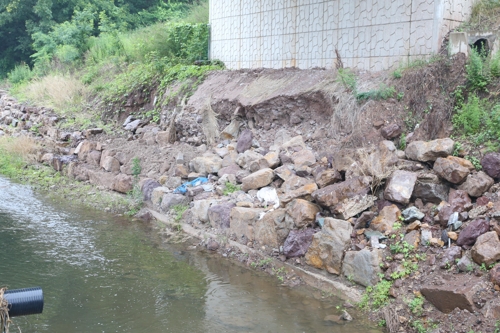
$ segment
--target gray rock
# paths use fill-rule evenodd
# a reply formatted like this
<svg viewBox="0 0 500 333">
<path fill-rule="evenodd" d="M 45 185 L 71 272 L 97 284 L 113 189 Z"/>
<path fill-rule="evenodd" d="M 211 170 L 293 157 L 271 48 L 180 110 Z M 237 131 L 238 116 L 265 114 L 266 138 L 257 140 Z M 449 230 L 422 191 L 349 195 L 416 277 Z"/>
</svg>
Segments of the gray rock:
<svg viewBox="0 0 500 333">
<path fill-rule="evenodd" d="M 369 250 L 365 248 L 360 251 L 347 251 L 344 258 L 342 268 L 342 274 L 352 280 L 364 286 L 374 286 L 380 279 L 378 275 L 381 271 L 380 267 L 381 259 L 381 252 L 378 250 Z"/>
<path fill-rule="evenodd" d="M 434 161 L 439 157 L 445 157 L 452 154 L 454 147 L 454 141 L 449 138 L 444 139 L 439 139 L 427 142 L 421 141 L 414 141 L 408 144 L 405 153 L 408 159 L 415 160 L 423 162 Z"/>
<path fill-rule="evenodd" d="M 414 198 L 419 198 L 423 201 L 438 204 L 442 201 L 448 201 L 449 186 L 444 184 L 439 180 L 438 176 L 432 173 L 423 173 L 418 175 L 417 181 L 414 188 L 412 196 Z"/>
<path fill-rule="evenodd" d="M 353 229 L 350 223 L 346 221 L 329 218 L 325 218 L 325 222 L 321 231 L 315 234 L 312 243 L 307 252 L 305 257 L 308 265 L 321 269 L 325 269 L 330 273 L 340 275 L 341 271 L 342 261 L 344 251 L 348 248 L 351 240 L 350 237 Z"/>
<path fill-rule="evenodd" d="M 409 223 L 418 220 L 422 220 L 425 216 L 425 214 L 420 211 L 417 207 L 413 206 L 402 211 L 402 216 L 404 217 L 404 221 L 407 223 Z"/>
<path fill-rule="evenodd" d="M 413 192 L 414 187 L 417 180 L 417 174 L 412 172 L 400 170 L 396 170 L 392 175 L 387 183 L 384 193 L 384 199 L 404 204 L 408 204 Z"/>
<path fill-rule="evenodd" d="M 237 145 L 236 149 L 238 153 L 242 153 L 251 148 L 252 146 L 253 133 L 248 129 L 245 129 L 240 135 L 238 139 Z"/>
<path fill-rule="evenodd" d="M 233 202 L 229 202 L 224 204 L 214 205 L 208 209 L 208 218 L 212 227 L 218 229 L 222 229 L 222 230 L 230 228 L 230 217 L 231 209 L 236 206 Z"/>
<path fill-rule="evenodd" d="M 457 246 L 452 246 L 452 247 L 445 249 L 442 254 L 442 257 L 439 263 L 439 267 L 443 269 L 447 269 L 454 265 L 456 259 L 460 259 L 462 255 L 462 252 L 461 247 Z"/>
<path fill-rule="evenodd" d="M 483 234 L 478 237 L 474 245 L 471 250 L 471 255 L 473 260 L 479 265 L 483 264 L 490 265 L 496 263 L 500 258 L 500 243 L 498 235 L 495 231 L 491 231 Z"/>
<path fill-rule="evenodd" d="M 458 269 L 463 272 L 469 272 L 473 271 L 476 266 L 475 263 L 467 256 L 465 255 L 461 257 L 457 264 Z"/>
<path fill-rule="evenodd" d="M 189 198 L 181 194 L 165 193 L 163 196 L 160 207 L 163 212 L 166 213 L 175 205 L 185 205 L 189 204 L 190 200 Z"/>
<path fill-rule="evenodd" d="M 254 224 L 259 218 L 260 214 L 264 210 L 253 208 L 235 207 L 231 209 L 230 216 L 230 226 L 229 230 L 230 234 L 236 235 L 236 240 L 242 244 L 246 244 L 249 242 L 253 242 L 254 238 Z"/>
<path fill-rule="evenodd" d="M 146 201 L 150 201 L 154 189 L 158 187 L 162 187 L 160 183 L 153 179 L 147 179 L 142 182 L 141 190 L 143 194 L 143 200 Z"/>
</svg>

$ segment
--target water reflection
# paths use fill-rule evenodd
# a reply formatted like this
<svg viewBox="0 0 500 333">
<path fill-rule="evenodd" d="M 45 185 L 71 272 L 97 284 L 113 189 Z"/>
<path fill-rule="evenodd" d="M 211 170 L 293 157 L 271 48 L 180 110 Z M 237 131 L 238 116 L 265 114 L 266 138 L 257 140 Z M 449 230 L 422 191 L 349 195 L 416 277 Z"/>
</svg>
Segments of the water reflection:
<svg viewBox="0 0 500 333">
<path fill-rule="evenodd" d="M 0 241 L 2 248 L 0 255 L 0 283 L 15 288 L 41 285 L 45 294 L 45 309 L 42 315 L 15 318 L 24 333 L 43 332 L 63 333 L 72 332 L 159 332 L 349 332 L 367 332 L 366 328 L 356 323 L 344 326 L 328 327 L 323 324 L 324 316 L 337 313 L 334 301 L 321 301 L 308 290 L 279 287 L 276 279 L 266 276 L 257 277 L 255 273 L 209 255 L 192 252 L 163 243 L 145 226 L 123 218 L 116 218 L 63 202 L 55 203 L 34 195 L 29 188 L 11 183 L 0 177 Z"/>
</svg>

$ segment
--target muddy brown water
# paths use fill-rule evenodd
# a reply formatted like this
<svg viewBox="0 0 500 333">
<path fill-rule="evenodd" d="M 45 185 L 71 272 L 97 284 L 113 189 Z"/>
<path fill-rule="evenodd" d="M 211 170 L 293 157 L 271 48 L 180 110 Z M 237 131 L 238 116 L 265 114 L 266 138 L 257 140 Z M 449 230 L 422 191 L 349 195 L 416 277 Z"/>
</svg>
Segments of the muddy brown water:
<svg viewBox="0 0 500 333">
<path fill-rule="evenodd" d="M 188 250 L 184 247 L 166 243 L 146 225 L 128 219 L 90 210 L 64 201 L 45 198 L 32 192 L 29 187 L 0 178 L 0 284 L 13 289 L 35 286 L 42 286 L 46 302 L 43 314 L 13 318 L 23 333 L 46 332 L 56 333 L 125 332 L 191 332 L 336 332 L 340 333 L 379 332 L 358 320 L 345 325 L 327 325 L 323 320 L 326 315 L 339 315 L 342 301 L 305 287 L 291 288 L 281 286 L 277 279 L 234 264 L 212 255 Z M 11 332 L 17 332 L 17 327 L 11 327 Z"/>
</svg>

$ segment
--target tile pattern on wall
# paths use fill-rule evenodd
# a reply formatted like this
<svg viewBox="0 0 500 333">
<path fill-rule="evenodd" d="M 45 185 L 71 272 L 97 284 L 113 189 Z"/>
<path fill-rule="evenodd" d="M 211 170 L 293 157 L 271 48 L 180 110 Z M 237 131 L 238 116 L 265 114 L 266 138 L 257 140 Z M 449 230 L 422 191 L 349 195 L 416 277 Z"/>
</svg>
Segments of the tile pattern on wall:
<svg viewBox="0 0 500 333">
<path fill-rule="evenodd" d="M 312 0 L 210 0 L 211 48 L 211 59 L 220 59 L 231 69 L 264 67 L 271 68 L 297 67 L 302 68 L 325 67 L 330 68 L 335 66 L 337 48 L 345 66 L 356 67 L 360 69 L 379 70 L 387 69 L 399 63 L 438 52 L 443 39 L 450 29 L 454 28 L 467 18 L 473 0 L 332 0 L 328 1 Z"/>
</svg>

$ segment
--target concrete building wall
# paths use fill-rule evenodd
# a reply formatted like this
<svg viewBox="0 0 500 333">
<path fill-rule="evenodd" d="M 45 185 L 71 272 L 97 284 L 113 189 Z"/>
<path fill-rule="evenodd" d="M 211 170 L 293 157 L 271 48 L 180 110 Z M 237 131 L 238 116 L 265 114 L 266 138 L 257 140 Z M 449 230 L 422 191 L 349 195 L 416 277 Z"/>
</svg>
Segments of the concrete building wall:
<svg viewBox="0 0 500 333">
<path fill-rule="evenodd" d="M 330 68 L 335 66 L 337 48 L 345 66 L 373 70 L 387 69 L 399 63 L 438 52 L 443 38 L 449 30 L 459 25 L 469 14 L 473 0 L 331 0 L 327 1 L 315 0 L 210 0 L 211 48 L 211 59 L 221 59 L 230 69 L 266 67 L 270 68 L 297 67 L 301 68 L 324 67 Z"/>
</svg>

